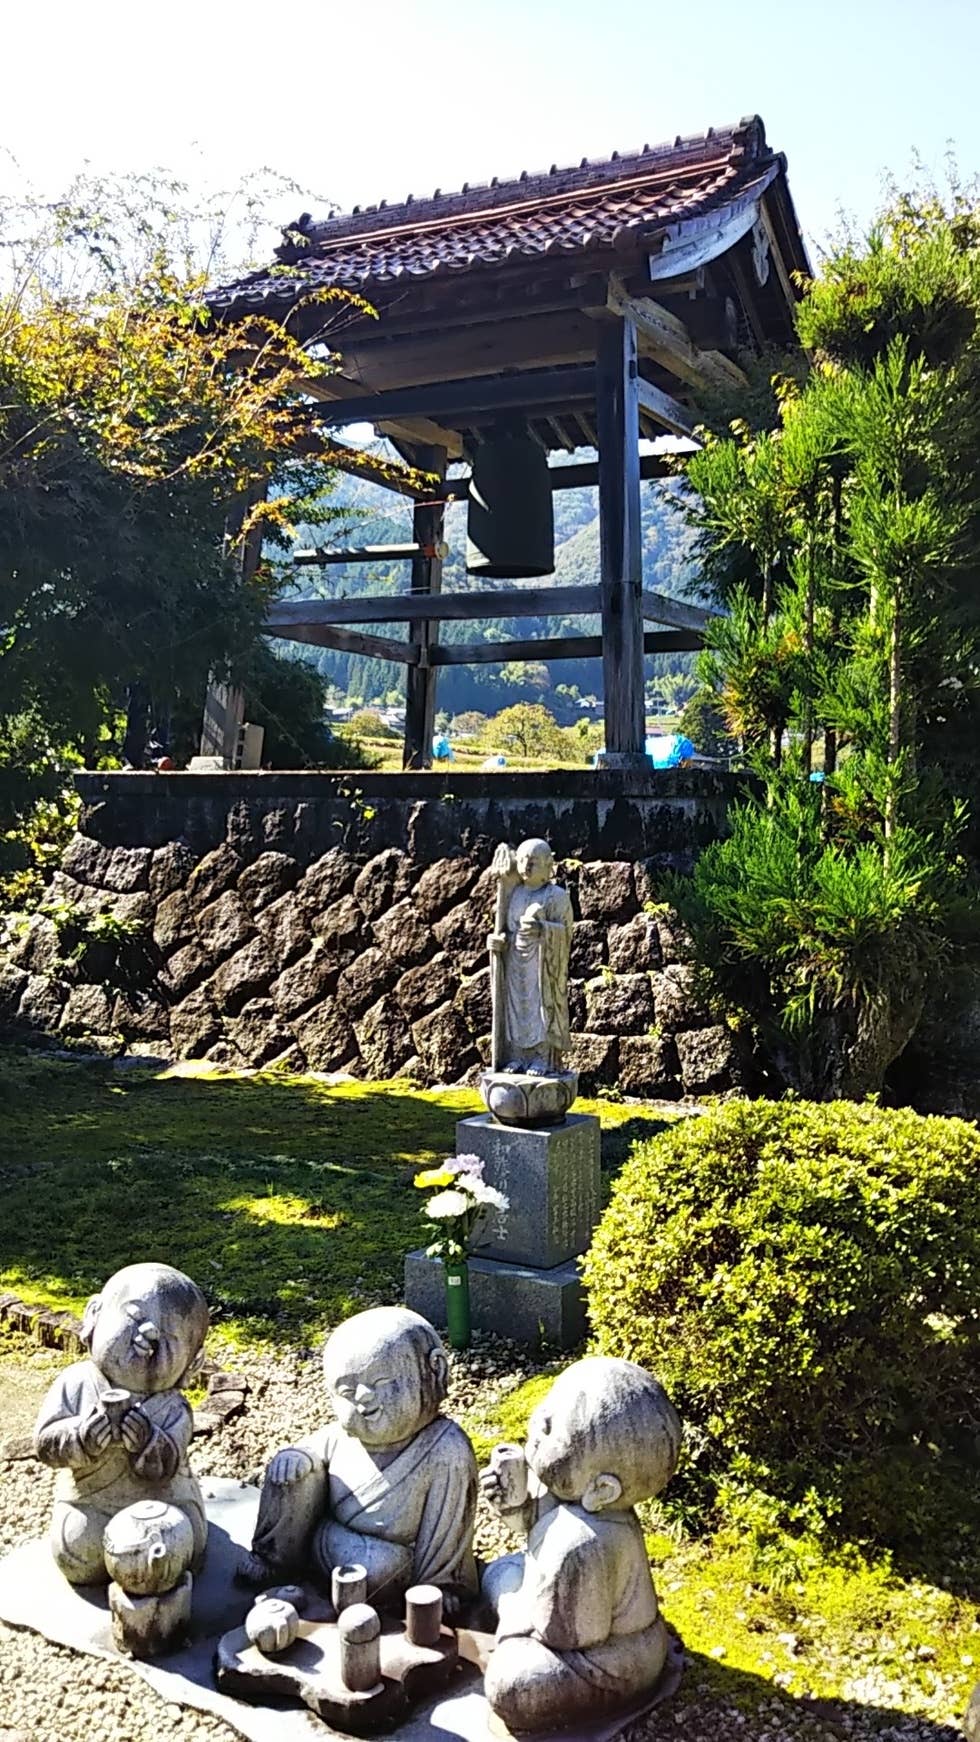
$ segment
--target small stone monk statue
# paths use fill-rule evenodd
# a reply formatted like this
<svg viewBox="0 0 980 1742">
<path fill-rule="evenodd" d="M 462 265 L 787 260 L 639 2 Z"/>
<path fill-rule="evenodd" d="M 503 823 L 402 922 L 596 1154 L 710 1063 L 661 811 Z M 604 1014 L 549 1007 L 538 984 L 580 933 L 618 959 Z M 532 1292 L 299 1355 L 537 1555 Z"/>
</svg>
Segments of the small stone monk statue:
<svg viewBox="0 0 980 1742">
<path fill-rule="evenodd" d="M 43 1401 L 35 1429 L 35 1452 L 40 1461 L 58 1470 L 51 1535 L 52 1550 L 58 1566 L 72 1584 L 105 1583 L 109 1580 L 103 1553 L 103 1531 L 114 1515 L 138 1501 L 156 1500 L 177 1506 L 189 1517 L 194 1533 L 194 1564 L 199 1564 L 205 1550 L 207 1527 L 202 1493 L 187 1460 L 193 1428 L 191 1408 L 179 1389 L 194 1371 L 208 1328 L 209 1316 L 205 1297 L 189 1277 L 165 1264 L 143 1263 L 120 1269 L 86 1305 L 81 1330 L 90 1358 L 73 1364 L 55 1380 Z"/>
<path fill-rule="evenodd" d="M 622 1360 L 596 1356 L 574 1364 L 562 1373 L 531 1417 L 525 1451 L 528 1479 L 527 1500 L 511 1511 L 493 1463 L 481 1480 L 485 1494 L 510 1523 L 521 1522 L 529 1530 L 526 1553 L 501 1557 L 485 1570 L 482 1593 L 497 1616 L 496 1642 L 485 1676 L 485 1692 L 491 1708 L 509 1729 L 530 1732 L 553 1729 L 627 1706 L 655 1686 L 666 1659 L 667 1642 L 634 1503 L 661 1492 L 676 1467 L 682 1433 L 677 1415 L 661 1385 L 642 1368 Z"/>
<path fill-rule="evenodd" d="M 478 1589 L 472 1544 L 477 1492 L 477 1468 L 469 1440 L 456 1424 L 439 1413 L 448 1385 L 448 1359 L 437 1333 L 425 1319 L 406 1309 L 384 1306 L 354 1315 L 328 1337 L 324 1351 L 324 1379 L 338 1421 L 273 1457 L 266 1470 L 251 1555 L 240 1565 L 239 1578 L 257 1587 L 309 1573 L 328 1584 L 333 1567 L 358 1563 L 367 1570 L 367 1600 L 376 1607 L 399 1609 L 408 1586 L 424 1583 L 441 1588 L 448 1613 Z"/>
<path fill-rule="evenodd" d="M 571 900 L 566 890 L 554 883 L 555 861 L 549 844 L 541 839 L 528 839 L 513 854 L 507 846 L 499 848 L 491 868 L 498 878 L 497 928 L 488 940 L 494 971 L 494 1069 L 537 1076 L 560 1072 L 571 1043 L 568 1007 L 568 972 L 573 923 Z"/>
</svg>

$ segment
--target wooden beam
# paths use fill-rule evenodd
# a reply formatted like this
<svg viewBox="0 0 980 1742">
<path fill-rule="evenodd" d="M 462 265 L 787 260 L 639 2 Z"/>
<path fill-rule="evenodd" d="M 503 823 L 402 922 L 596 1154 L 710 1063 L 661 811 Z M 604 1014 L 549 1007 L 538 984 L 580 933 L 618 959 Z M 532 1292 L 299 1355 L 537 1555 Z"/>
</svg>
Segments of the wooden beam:
<svg viewBox="0 0 980 1742">
<path fill-rule="evenodd" d="M 317 627 L 324 624 L 353 624 L 413 622 L 428 619 L 432 621 L 469 621 L 515 617 L 538 617 L 596 615 L 600 612 L 600 587 L 595 585 L 509 587 L 490 592 L 447 593 L 436 596 L 397 594 L 347 597 L 340 599 L 285 600 L 274 603 L 267 616 L 266 629 L 287 634 L 294 625 Z"/>
<path fill-rule="evenodd" d="M 615 767 L 646 766 L 643 650 L 639 440 L 640 381 L 638 376 L 635 326 L 627 319 L 618 319 L 600 327 L 596 375 L 599 468 L 600 582 L 606 763 Z"/>
<path fill-rule="evenodd" d="M 451 457 L 460 457 L 463 452 L 462 439 L 458 432 L 438 425 L 425 418 L 387 419 L 378 426 L 382 433 L 397 437 L 411 443 L 430 443 L 444 447 Z M 297 383 L 298 389 L 333 409 L 335 402 L 361 399 L 362 390 L 357 383 L 349 380 L 340 373 L 323 377 L 308 378 Z M 332 426 L 343 423 L 343 417 L 331 416 L 329 420 Z M 348 416 L 347 422 L 361 421 L 357 416 Z"/>
<path fill-rule="evenodd" d="M 611 313 L 634 320 L 639 355 L 650 357 L 679 378 L 697 387 L 728 388 L 747 385 L 747 378 L 742 370 L 719 352 L 706 352 L 699 349 L 680 317 L 651 298 L 631 297 L 618 274 L 609 274 L 606 308 Z"/>
<path fill-rule="evenodd" d="M 766 203 L 764 198 L 760 203 L 758 216 L 769 242 L 770 255 L 790 310 L 794 310 L 800 298 L 791 281 Z"/>
<path fill-rule="evenodd" d="M 263 633 L 272 638 L 301 642 L 310 645 L 328 647 L 338 651 L 412 666 L 419 662 L 419 649 L 408 642 L 399 642 L 390 638 L 371 635 L 330 624 L 309 625 L 303 624 L 278 626 L 274 617 L 275 607 L 263 626 Z"/>
<path fill-rule="evenodd" d="M 294 566 L 324 566 L 366 562 L 411 560 L 422 554 L 422 547 L 415 543 L 384 544 L 348 549 L 331 550 L 322 548 L 304 549 L 294 552 L 292 559 Z"/>
<path fill-rule="evenodd" d="M 540 660 L 544 661 L 598 658 L 602 656 L 602 637 L 597 635 L 534 638 L 501 642 L 461 643 L 444 643 L 430 654 L 431 664 L 443 666 L 502 664 L 514 661 Z M 643 638 L 645 655 L 699 650 L 703 643 L 700 635 L 692 631 L 679 630 L 660 633 L 647 631 Z"/>
<path fill-rule="evenodd" d="M 668 229 L 658 251 L 647 255 L 647 271 L 652 282 L 688 274 L 727 253 L 751 230 L 758 216 L 758 199 L 742 199 L 695 219 L 682 220 Z M 769 177 L 771 181 L 780 171 L 777 165 Z"/>
<path fill-rule="evenodd" d="M 596 341 L 593 322 L 581 310 L 567 309 L 561 314 L 533 315 L 521 320 L 497 320 L 486 316 L 484 322 L 455 330 L 449 315 L 438 331 L 424 335 L 390 336 L 383 321 L 373 324 L 371 332 L 351 337 L 342 349 L 344 375 L 361 383 L 361 392 L 386 392 L 410 385 L 495 375 L 505 370 L 594 362 Z"/>
<path fill-rule="evenodd" d="M 417 655 L 417 662 L 407 673 L 403 768 L 422 769 L 431 767 L 437 679 L 431 656 L 437 650 L 439 623 L 430 619 L 417 619 L 409 625 L 409 642 Z M 416 547 L 412 563 L 411 596 L 429 600 L 441 592 L 444 545 L 444 504 L 434 501 L 416 504 L 413 516 L 413 531 Z M 436 473 L 441 482 L 445 475 L 447 458 L 445 450 L 429 447 L 419 451 L 417 461 L 419 468 Z"/>
<path fill-rule="evenodd" d="M 583 401 L 591 401 L 595 391 L 595 370 L 589 365 L 560 370 L 532 370 L 511 375 L 470 378 L 403 388 L 386 393 L 349 395 L 336 404 L 326 403 L 317 420 L 327 425 L 364 421 L 390 428 L 410 417 L 458 417 L 467 422 L 473 414 L 493 413 L 510 409 L 533 412 L 548 407 L 555 409 Z"/>
<path fill-rule="evenodd" d="M 695 419 L 693 414 L 670 395 L 638 375 L 636 381 L 638 408 L 672 433 L 693 439 Z"/>
<path fill-rule="evenodd" d="M 599 461 L 584 461 L 565 465 L 557 465 L 549 468 L 549 477 L 552 491 L 597 486 L 599 479 Z M 667 478 L 675 475 L 667 463 L 667 457 L 659 454 L 640 455 L 640 477 L 645 480 Z"/>
<path fill-rule="evenodd" d="M 699 607 L 654 591 L 643 590 L 641 598 L 641 609 L 644 620 L 665 624 L 673 628 L 703 631 L 711 622 L 715 614 Z"/>
</svg>

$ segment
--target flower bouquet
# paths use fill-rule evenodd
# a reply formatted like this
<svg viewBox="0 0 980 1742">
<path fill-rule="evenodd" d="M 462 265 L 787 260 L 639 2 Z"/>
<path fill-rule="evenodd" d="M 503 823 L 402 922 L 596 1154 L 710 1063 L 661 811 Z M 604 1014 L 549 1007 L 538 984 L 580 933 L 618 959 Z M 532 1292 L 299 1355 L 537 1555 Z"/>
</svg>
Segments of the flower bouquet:
<svg viewBox="0 0 980 1742">
<path fill-rule="evenodd" d="M 415 1176 L 414 1184 L 417 1189 L 436 1192 L 425 1203 L 423 1212 L 432 1237 L 425 1255 L 441 1260 L 446 1274 L 448 1332 L 451 1345 L 459 1349 L 468 1346 L 470 1335 L 468 1253 L 493 1236 L 510 1204 L 506 1196 L 483 1180 L 483 1160 L 475 1155 L 457 1155 Z"/>
</svg>

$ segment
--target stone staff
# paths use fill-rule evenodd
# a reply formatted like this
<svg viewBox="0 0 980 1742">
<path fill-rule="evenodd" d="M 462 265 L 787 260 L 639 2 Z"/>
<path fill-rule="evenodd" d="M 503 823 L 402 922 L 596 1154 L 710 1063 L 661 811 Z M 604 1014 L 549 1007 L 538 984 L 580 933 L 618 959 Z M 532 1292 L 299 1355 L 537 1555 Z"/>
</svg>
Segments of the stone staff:
<svg viewBox="0 0 980 1742">
<path fill-rule="evenodd" d="M 494 938 L 491 942 L 490 959 L 492 1007 L 492 1045 L 491 1069 L 496 1072 L 502 1071 L 506 1063 L 506 960 L 504 950 L 499 947 L 499 940 L 506 938 L 508 906 L 517 878 L 516 858 L 509 845 L 503 843 L 496 849 L 490 870 L 497 880 L 494 927 Z M 493 947 L 493 941 L 498 941 L 498 949 Z"/>
</svg>

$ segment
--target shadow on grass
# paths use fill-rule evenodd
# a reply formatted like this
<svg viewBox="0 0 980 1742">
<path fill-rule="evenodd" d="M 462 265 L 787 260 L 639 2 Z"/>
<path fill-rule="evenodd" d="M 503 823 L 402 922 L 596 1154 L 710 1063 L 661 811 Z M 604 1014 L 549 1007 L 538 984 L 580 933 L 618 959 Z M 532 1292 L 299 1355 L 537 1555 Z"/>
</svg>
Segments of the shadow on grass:
<svg viewBox="0 0 980 1742">
<path fill-rule="evenodd" d="M 667 1736 L 739 1737 L 745 1742 L 756 1736 L 793 1736 L 811 1742 L 837 1742 L 837 1738 L 850 1736 L 915 1737 L 916 1742 L 949 1742 L 959 1731 L 950 1727 L 950 1720 L 934 1719 L 894 1707 L 842 1697 L 827 1698 L 798 1695 L 749 1670 L 731 1668 L 698 1652 L 687 1651 L 684 1678 L 676 1697 L 627 1734 L 623 1742 L 652 1742 Z M 806 1664 L 799 1667 L 799 1684 L 806 1687 Z"/>
<path fill-rule="evenodd" d="M 139 1258 L 169 1261 L 196 1277 L 209 1295 L 215 1324 L 236 1334 L 282 1341 L 308 1340 L 328 1324 L 374 1300 L 399 1297 L 404 1253 L 421 1238 L 420 1197 L 411 1184 L 415 1168 L 453 1150 L 455 1119 L 472 1107 L 473 1097 L 464 1091 L 434 1097 L 405 1087 L 350 1084 L 331 1086 L 300 1078 L 171 1076 L 151 1071 L 123 1075 L 102 1065 L 65 1065 L 39 1058 L 0 1063 L 4 1129 L 0 1168 L 4 1213 L 0 1227 L 0 1272 L 5 1286 L 77 1308 L 114 1268 Z"/>
</svg>

